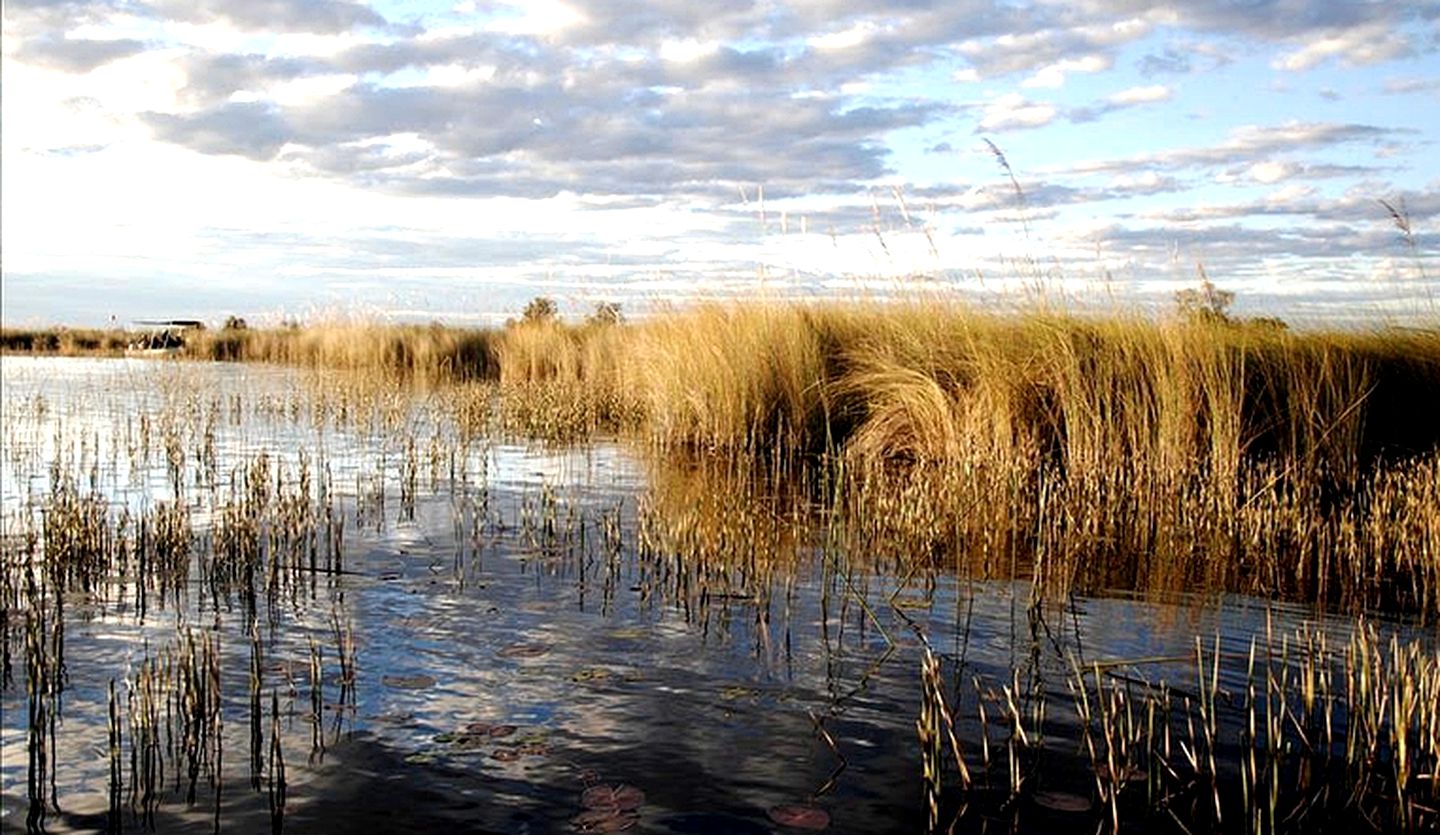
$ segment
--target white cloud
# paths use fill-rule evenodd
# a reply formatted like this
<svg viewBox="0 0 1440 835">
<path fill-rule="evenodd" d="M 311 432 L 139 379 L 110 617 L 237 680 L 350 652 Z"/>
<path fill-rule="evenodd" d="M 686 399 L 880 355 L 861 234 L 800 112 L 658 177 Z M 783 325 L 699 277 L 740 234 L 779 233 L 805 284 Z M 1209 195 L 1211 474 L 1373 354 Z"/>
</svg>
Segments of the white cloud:
<svg viewBox="0 0 1440 835">
<path fill-rule="evenodd" d="M 1053 121 L 1058 114 L 1057 108 L 1053 104 L 1032 102 L 1017 93 L 1003 95 L 985 104 L 980 126 L 983 130 L 998 131 L 1041 127 Z"/>
<path fill-rule="evenodd" d="M 1388 78 L 1381 89 L 1388 94 L 1440 93 L 1440 77 L 1423 78 L 1419 77 Z"/>
<path fill-rule="evenodd" d="M 1267 203 L 1278 205 L 1291 205 L 1314 197 L 1319 192 L 1313 187 L 1300 184 L 1291 184 L 1272 191 L 1265 199 Z"/>
<path fill-rule="evenodd" d="M 807 38 L 808 45 L 818 50 L 836 50 L 845 49 L 861 45 L 870 39 L 878 29 L 871 21 L 861 21 L 847 28 Z"/>
<path fill-rule="evenodd" d="M 486 23 L 484 29 L 493 33 L 517 36 L 551 36 L 588 23 L 590 19 L 583 10 L 561 0 L 499 0 L 495 5 L 512 10 Z"/>
<path fill-rule="evenodd" d="M 693 38 L 686 39 L 669 39 L 662 42 L 659 51 L 659 55 L 663 60 L 676 63 L 689 63 L 715 53 L 721 47 L 718 42 L 702 42 Z"/>
<path fill-rule="evenodd" d="M 1153 170 L 1148 170 L 1141 173 L 1125 173 L 1117 174 L 1109 180 L 1109 187 L 1117 191 L 1138 193 L 1140 194 L 1155 193 L 1166 190 L 1173 190 L 1176 184 L 1173 178 L 1163 176 Z"/>
<path fill-rule="evenodd" d="M 1064 85 L 1068 74 L 1075 73 L 1092 74 L 1108 70 L 1114 62 L 1108 56 L 1096 55 L 1088 55 L 1080 58 L 1063 60 L 1044 67 L 1022 83 L 1021 87 L 1058 89 Z"/>
<path fill-rule="evenodd" d="M 1294 164 L 1274 161 L 1263 161 L 1251 165 L 1247 170 L 1248 176 L 1256 182 L 1263 184 L 1273 184 L 1292 177 L 1296 170 Z"/>
<path fill-rule="evenodd" d="M 266 92 L 266 97 L 278 104 L 285 106 L 300 106 L 318 103 L 350 87 L 358 80 L 357 76 L 350 74 L 328 74 L 300 78 L 272 85 Z M 442 80 L 437 80 L 436 84 L 443 84 Z M 454 79 L 453 75 L 447 77 Z"/>
<path fill-rule="evenodd" d="M 281 34 L 275 37 L 265 52 L 270 56 L 333 57 L 344 50 L 369 41 L 370 39 L 352 31 L 346 31 L 333 34 L 305 33 L 298 32 Z"/>
<path fill-rule="evenodd" d="M 1317 38 L 1310 39 L 1299 49 L 1279 56 L 1273 63 L 1274 68 L 1293 72 L 1309 70 L 1331 58 L 1337 58 L 1347 65 L 1368 65 L 1413 54 L 1413 48 L 1405 34 L 1395 31 L 1385 24 L 1360 26 L 1336 31 Z"/>
<path fill-rule="evenodd" d="M 1106 101 L 1112 105 L 1122 107 L 1166 101 L 1173 97 L 1173 89 L 1165 85 L 1134 86 L 1118 92 L 1107 97 Z"/>
</svg>

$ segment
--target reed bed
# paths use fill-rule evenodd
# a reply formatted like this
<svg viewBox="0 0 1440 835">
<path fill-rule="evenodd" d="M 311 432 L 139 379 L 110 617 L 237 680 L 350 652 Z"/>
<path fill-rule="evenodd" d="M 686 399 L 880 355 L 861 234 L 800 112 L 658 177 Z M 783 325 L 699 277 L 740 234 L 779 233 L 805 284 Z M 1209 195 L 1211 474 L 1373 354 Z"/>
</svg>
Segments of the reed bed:
<svg viewBox="0 0 1440 835">
<path fill-rule="evenodd" d="M 1101 831 L 1226 831 L 1262 833 L 1368 830 L 1404 832 L 1432 831 L 1440 823 L 1436 771 L 1440 764 L 1440 656 L 1431 642 L 1384 634 L 1363 621 L 1339 640 L 1318 627 L 1301 626 L 1284 633 L 1272 628 L 1250 638 L 1248 652 L 1223 651 L 1220 638 L 1196 638 L 1192 655 L 1161 658 L 1084 660 L 1071 651 L 1063 683 L 1069 697 L 1041 688 L 1022 698 L 1022 673 L 1017 669 L 1010 682 L 974 678 L 964 683 L 944 672 L 952 663 L 927 647 L 921 659 L 923 699 L 917 724 L 930 831 L 945 831 L 975 805 L 1002 803 L 1074 820 L 1077 813 L 1101 817 Z M 1047 734 L 1067 742 L 1046 744 Z"/>
<path fill-rule="evenodd" d="M 119 329 L 72 328 L 57 327 L 40 329 L 12 328 L 0 328 L 0 353 L 15 353 L 51 354 L 64 356 L 97 355 L 117 356 L 123 353 L 140 334 Z"/>
<path fill-rule="evenodd" d="M 300 328 L 198 330 L 186 334 L 185 355 L 204 360 L 267 362 L 313 368 L 339 369 L 448 380 L 493 379 L 496 375 L 495 332 L 419 325 L 386 325 L 363 323 L 329 323 Z"/>
<path fill-rule="evenodd" d="M 1199 585 L 1341 606 L 1439 614 L 1440 424 L 1419 417 L 1413 403 L 1440 402 L 1440 332 L 1293 333 L 1266 327 L 1195 321 L 1158 322 L 1121 317 L 1093 320 L 1051 314 L 989 315 L 947 306 L 705 306 L 632 325 L 619 389 L 634 401 L 641 434 L 660 449 L 820 462 L 839 509 L 853 550 L 882 547 L 948 561 L 968 571 L 1028 576 L 1053 594 L 1114 588 L 1172 591 Z"/>
<path fill-rule="evenodd" d="M 1440 403 L 1440 331 L 1298 332 L 1207 318 L 1150 319 L 1118 313 L 1088 318 L 1047 310 L 990 314 L 950 303 L 842 303 L 809 305 L 755 302 L 663 311 L 635 323 L 526 321 L 495 331 L 341 323 L 305 328 L 194 331 L 186 347 L 188 356 L 346 369 L 383 392 L 403 377 L 471 381 L 463 395 L 450 398 L 472 433 L 492 430 L 563 443 L 619 431 L 673 452 L 820 463 L 840 502 L 857 548 L 883 540 L 975 570 L 1022 572 L 1056 593 L 1114 587 L 1165 590 L 1198 584 L 1336 605 L 1440 613 L 1440 503 L 1434 483 L 1440 464 L 1440 424 L 1416 404 Z M 348 414 L 370 395 L 346 383 L 322 407 Z"/>
</svg>

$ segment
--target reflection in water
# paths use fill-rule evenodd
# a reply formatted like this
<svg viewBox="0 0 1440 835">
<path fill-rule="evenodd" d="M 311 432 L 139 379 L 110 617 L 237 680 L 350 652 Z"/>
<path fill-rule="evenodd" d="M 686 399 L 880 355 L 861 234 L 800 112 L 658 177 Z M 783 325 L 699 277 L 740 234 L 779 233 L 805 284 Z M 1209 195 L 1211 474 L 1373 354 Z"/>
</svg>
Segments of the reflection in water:
<svg viewBox="0 0 1440 835">
<path fill-rule="evenodd" d="M 1402 623 L 1364 624 L 1246 598 L 1145 593 L 1141 596 L 1053 594 L 1016 565 L 1015 548 L 1033 546 L 1033 518 L 1002 525 L 926 515 L 924 496 L 878 483 L 843 497 L 827 477 L 745 459 L 636 455 L 612 442 L 558 450 L 520 446 L 485 428 L 493 393 L 483 387 L 406 390 L 267 368 L 9 359 L 4 363 L 4 560 L 3 821 L 6 828 L 195 830 L 576 831 L 736 832 L 797 831 L 1051 830 L 1062 826 L 1310 831 L 1333 819 L 1399 829 L 1433 826 L 1440 683 L 1432 633 Z"/>
</svg>

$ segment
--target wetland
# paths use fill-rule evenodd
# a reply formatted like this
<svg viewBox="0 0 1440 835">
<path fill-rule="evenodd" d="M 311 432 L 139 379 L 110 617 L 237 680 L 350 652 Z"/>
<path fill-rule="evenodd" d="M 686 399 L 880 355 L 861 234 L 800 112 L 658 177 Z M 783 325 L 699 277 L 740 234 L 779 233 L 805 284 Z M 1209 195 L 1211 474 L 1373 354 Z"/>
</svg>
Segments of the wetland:
<svg viewBox="0 0 1440 835">
<path fill-rule="evenodd" d="M 7 355 L 3 362 L 3 691 L 2 824 L 6 831 L 159 831 L 753 832 L 1430 831 L 1440 824 L 1440 448 L 1426 406 L 1440 401 L 1440 345 L 1433 336 L 1329 337 L 1046 321 L 1006 322 L 918 313 L 704 308 L 631 326 L 522 325 L 476 342 L 415 328 L 386 343 L 345 335 L 231 334 L 221 357 L 245 362 Z"/>
</svg>

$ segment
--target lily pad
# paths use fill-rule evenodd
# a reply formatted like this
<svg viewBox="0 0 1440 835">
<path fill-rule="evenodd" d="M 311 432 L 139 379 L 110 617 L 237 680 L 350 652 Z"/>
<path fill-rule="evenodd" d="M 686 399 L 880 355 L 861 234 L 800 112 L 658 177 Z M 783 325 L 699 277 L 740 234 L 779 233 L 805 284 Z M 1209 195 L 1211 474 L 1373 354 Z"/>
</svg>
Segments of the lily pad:
<svg viewBox="0 0 1440 835">
<path fill-rule="evenodd" d="M 1092 806 L 1090 799 L 1081 795 L 1059 791 L 1039 791 L 1034 794 L 1032 799 L 1038 806 L 1054 811 L 1068 813 L 1081 813 L 1088 812 Z"/>
<path fill-rule="evenodd" d="M 589 809 L 572 818 L 572 823 L 578 831 L 589 833 L 607 833 L 620 832 L 631 828 L 639 819 L 638 813 L 632 810 L 612 809 Z"/>
<path fill-rule="evenodd" d="M 550 736 L 546 729 L 542 728 L 529 728 L 515 737 L 512 743 L 518 745 L 539 744 L 547 742 Z"/>
<path fill-rule="evenodd" d="M 817 807 L 803 804 L 780 804 L 770 808 L 767 813 L 771 820 L 780 825 L 800 829 L 819 831 L 827 828 L 830 823 L 830 815 L 824 810 Z"/>
<path fill-rule="evenodd" d="M 577 772 L 576 777 L 578 780 L 588 787 L 600 782 L 600 776 L 599 772 L 592 768 L 583 768 Z"/>
<path fill-rule="evenodd" d="M 452 746 L 458 751 L 476 751 L 480 749 L 488 743 L 488 738 L 479 736 L 467 735 L 461 735 L 452 740 Z"/>
<path fill-rule="evenodd" d="M 384 685 L 401 689 L 424 689 L 434 686 L 437 681 L 433 676 L 422 674 L 414 675 L 397 675 L 383 676 L 381 680 Z"/>
<path fill-rule="evenodd" d="M 582 805 L 591 810 L 605 809 L 634 810 L 644 804 L 646 797 L 644 792 L 637 787 L 626 784 L 602 785 L 587 788 L 581 798 Z"/>
<path fill-rule="evenodd" d="M 497 652 L 498 656 L 506 658 L 534 658 L 543 656 L 549 653 L 552 648 L 549 644 L 535 642 L 537 643 L 519 643 L 506 646 Z"/>
<path fill-rule="evenodd" d="M 759 690 L 755 688 L 740 686 L 728 686 L 722 690 L 721 696 L 724 701 L 734 701 L 744 699 L 757 699 L 761 694 Z"/>
<path fill-rule="evenodd" d="M 511 724 L 497 724 L 485 722 L 468 723 L 464 728 L 464 734 L 496 738 L 500 738 L 512 735 L 518 730 L 518 726 Z"/>
</svg>

